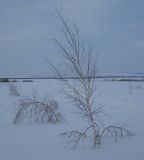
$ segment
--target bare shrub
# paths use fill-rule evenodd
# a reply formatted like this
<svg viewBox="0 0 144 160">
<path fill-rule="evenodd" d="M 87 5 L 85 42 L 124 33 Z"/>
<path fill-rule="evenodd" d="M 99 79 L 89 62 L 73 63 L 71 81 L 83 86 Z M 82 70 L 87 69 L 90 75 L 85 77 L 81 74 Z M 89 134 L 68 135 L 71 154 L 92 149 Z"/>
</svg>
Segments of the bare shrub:
<svg viewBox="0 0 144 160">
<path fill-rule="evenodd" d="M 11 96 L 20 96 L 20 94 L 18 90 L 18 87 L 16 85 L 12 84 L 10 84 L 9 87 L 9 92 Z"/>
<path fill-rule="evenodd" d="M 58 111 L 59 107 L 57 101 L 56 101 L 49 97 L 46 97 L 42 99 L 40 99 L 35 95 L 33 95 L 32 98 L 22 99 L 21 99 L 16 103 L 17 105 L 17 112 L 13 122 L 14 124 L 18 124 L 25 121 L 26 120 L 30 120 L 36 122 L 40 122 L 55 123 L 55 124 L 60 122 L 64 120 L 61 113 Z"/>
<path fill-rule="evenodd" d="M 125 128 L 116 126 L 112 126 L 104 127 L 100 121 L 103 111 L 101 107 L 95 102 L 96 96 L 96 58 L 94 54 L 92 44 L 88 41 L 82 38 L 79 27 L 75 24 L 70 24 L 67 19 L 63 16 L 62 12 L 56 11 L 57 15 L 56 16 L 61 23 L 62 27 L 61 32 L 63 40 L 58 39 L 55 34 L 51 34 L 52 38 L 55 43 L 61 50 L 63 54 L 66 61 L 66 67 L 68 72 L 70 76 L 75 78 L 76 84 L 65 78 L 58 68 L 54 65 L 49 62 L 57 75 L 63 83 L 65 87 L 64 86 L 63 92 L 67 97 L 74 105 L 77 109 L 77 113 L 89 124 L 87 128 L 83 131 L 74 130 L 63 133 L 60 135 L 66 136 L 72 144 L 73 147 L 76 148 L 80 142 L 87 138 L 88 131 L 93 138 L 92 146 L 95 147 L 100 145 L 103 136 L 106 132 L 115 133 L 114 137 L 120 136 L 121 137 L 125 135 L 133 135 L 131 134 L 123 134 L 128 132 Z"/>
<path fill-rule="evenodd" d="M 129 83 L 129 93 L 132 94 L 132 92 L 136 91 L 137 90 L 143 90 L 144 88 L 142 84 L 143 83 L 134 82 L 136 83 L 130 82 Z"/>
</svg>

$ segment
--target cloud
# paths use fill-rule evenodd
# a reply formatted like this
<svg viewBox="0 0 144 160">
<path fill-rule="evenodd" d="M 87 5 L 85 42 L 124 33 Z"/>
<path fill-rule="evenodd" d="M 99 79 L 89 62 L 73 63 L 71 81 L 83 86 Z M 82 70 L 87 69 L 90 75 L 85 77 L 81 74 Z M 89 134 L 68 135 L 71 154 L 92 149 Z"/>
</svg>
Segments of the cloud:
<svg viewBox="0 0 144 160">
<path fill-rule="evenodd" d="M 0 35 L 0 39 L 1 43 L 4 42 L 10 41 L 14 40 L 14 36 L 10 35 Z"/>
<path fill-rule="evenodd" d="M 1 0 L 0 3 L 0 58 L 0 68 L 4 68 L 1 71 L 9 73 L 14 69 L 19 68 L 18 74 L 22 71 L 32 75 L 32 71 L 39 62 L 39 66 L 43 66 L 43 63 L 38 61 L 40 57 L 48 55 L 50 58 L 55 59 L 55 56 L 60 53 L 56 48 L 49 43 L 49 36 L 48 31 L 56 31 L 60 24 L 49 14 L 54 14 L 54 10 L 53 6 L 60 8 L 62 1 L 65 15 L 73 22 L 73 21 L 80 25 L 83 35 L 87 38 L 93 41 L 97 52 L 100 58 L 99 62 L 101 70 L 105 72 L 115 70 L 115 72 L 127 70 L 132 71 L 135 66 L 136 70 L 142 70 L 142 54 L 144 51 L 144 29 L 143 31 L 144 21 L 143 17 L 144 13 L 143 8 L 144 2 L 140 0 L 92 0 L 52 0 L 54 1 L 46 0 Z M 11 61 L 15 64 L 15 68 L 11 64 L 11 71 L 6 70 L 7 62 L 7 57 L 11 57 Z M 129 66 L 126 64 L 130 62 L 126 59 L 132 56 L 131 64 Z M 33 68 L 27 70 L 22 66 L 27 61 L 27 68 Z M 41 73 L 43 67 L 38 67 L 42 69 L 36 71 Z M 61 63 L 58 55 L 57 62 Z M 20 55 L 24 55 L 22 59 L 20 59 Z M 132 67 L 133 63 L 137 64 L 133 67 Z M 47 70 L 42 72 L 47 74 Z M 125 59 L 125 63 L 123 63 L 123 59 Z M 121 63 L 124 66 L 121 68 Z M 22 64 L 20 67 L 19 64 Z"/>
<path fill-rule="evenodd" d="M 143 49 L 144 51 L 144 41 L 140 41 L 135 43 L 132 45 L 139 49 Z M 144 55 L 144 52 L 143 53 Z"/>
</svg>

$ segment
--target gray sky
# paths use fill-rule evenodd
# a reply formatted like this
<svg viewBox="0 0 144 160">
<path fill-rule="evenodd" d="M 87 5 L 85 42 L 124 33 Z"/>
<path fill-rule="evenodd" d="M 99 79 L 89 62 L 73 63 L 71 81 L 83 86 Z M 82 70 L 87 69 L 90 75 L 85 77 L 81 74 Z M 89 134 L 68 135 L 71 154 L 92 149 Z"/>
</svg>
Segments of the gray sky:
<svg viewBox="0 0 144 160">
<path fill-rule="evenodd" d="M 73 21 L 80 25 L 84 36 L 92 41 L 95 49 L 95 52 L 98 56 L 98 72 L 111 73 L 125 72 L 134 73 L 132 72 L 144 73 L 144 4 L 144 0 L 63 0 L 63 7 L 65 15 Z M 50 13 L 54 14 L 53 5 L 59 8 L 61 5 L 61 0 L 0 0 L 0 76 L 23 76 L 46 75 L 52 74 L 47 63 L 45 62 L 44 57 L 48 57 L 52 62 L 61 63 L 62 59 L 61 55 L 51 42 L 49 40 L 49 31 L 57 30 L 58 24 L 54 18 L 50 14 Z"/>
</svg>

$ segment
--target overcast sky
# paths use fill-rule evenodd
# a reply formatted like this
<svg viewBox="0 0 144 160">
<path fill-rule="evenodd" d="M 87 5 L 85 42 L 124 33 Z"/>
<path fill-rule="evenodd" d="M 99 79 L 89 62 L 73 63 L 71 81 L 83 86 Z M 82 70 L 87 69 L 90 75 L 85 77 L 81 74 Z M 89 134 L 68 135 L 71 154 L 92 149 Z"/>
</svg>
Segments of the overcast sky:
<svg viewBox="0 0 144 160">
<path fill-rule="evenodd" d="M 80 27 L 86 38 L 92 40 L 98 59 L 98 71 L 105 73 L 117 73 L 121 72 L 138 73 L 144 73 L 144 0 L 62 0 L 64 1 L 58 0 L 0 0 L 0 76 L 23 76 L 46 75 L 51 75 L 51 71 L 44 59 L 46 57 L 56 63 L 61 63 L 62 59 L 61 54 L 49 40 L 49 31 L 55 31 L 59 25 L 54 18 L 49 15 L 54 13 L 53 6 L 60 7 L 62 2 L 65 15 L 71 20 L 76 22 Z"/>
</svg>

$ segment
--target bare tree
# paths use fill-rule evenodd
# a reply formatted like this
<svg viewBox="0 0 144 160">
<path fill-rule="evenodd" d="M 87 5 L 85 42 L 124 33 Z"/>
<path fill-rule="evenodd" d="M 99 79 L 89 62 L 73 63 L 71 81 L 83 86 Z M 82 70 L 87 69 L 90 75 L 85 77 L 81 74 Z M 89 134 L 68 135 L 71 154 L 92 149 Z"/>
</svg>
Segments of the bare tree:
<svg viewBox="0 0 144 160">
<path fill-rule="evenodd" d="M 82 38 L 79 27 L 75 24 L 70 24 L 67 19 L 63 15 L 63 13 L 56 10 L 57 15 L 55 16 L 60 20 L 62 28 L 61 32 L 63 39 L 62 41 L 55 36 L 55 34 L 51 34 L 51 36 L 56 45 L 60 48 L 63 54 L 66 61 L 66 68 L 70 75 L 76 79 L 76 84 L 65 78 L 58 68 L 54 64 L 50 63 L 54 70 L 57 75 L 67 88 L 64 90 L 64 94 L 71 100 L 78 110 L 77 111 L 83 119 L 87 121 L 89 125 L 84 131 L 80 131 L 74 130 L 63 133 L 61 135 L 68 137 L 73 144 L 73 148 L 77 147 L 81 140 L 83 141 L 87 136 L 86 135 L 89 131 L 93 137 L 93 142 L 92 146 L 95 147 L 100 144 L 103 136 L 106 132 L 110 132 L 114 131 L 117 137 L 119 132 L 123 135 L 123 132 L 128 132 L 121 127 L 114 126 L 104 127 L 100 121 L 101 115 L 103 112 L 102 108 L 98 106 L 95 102 L 96 94 L 96 57 L 94 54 L 92 45 L 89 41 Z"/>
</svg>

